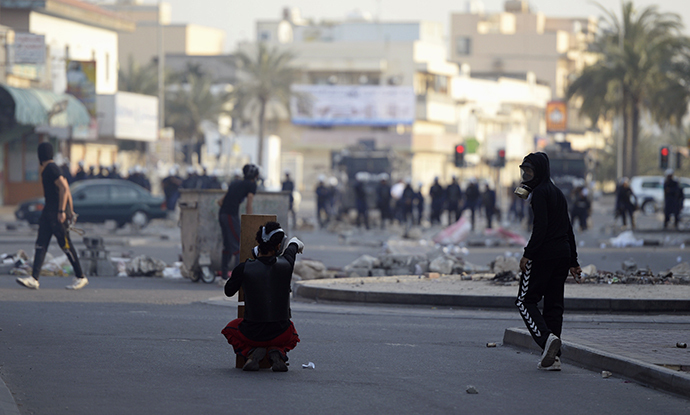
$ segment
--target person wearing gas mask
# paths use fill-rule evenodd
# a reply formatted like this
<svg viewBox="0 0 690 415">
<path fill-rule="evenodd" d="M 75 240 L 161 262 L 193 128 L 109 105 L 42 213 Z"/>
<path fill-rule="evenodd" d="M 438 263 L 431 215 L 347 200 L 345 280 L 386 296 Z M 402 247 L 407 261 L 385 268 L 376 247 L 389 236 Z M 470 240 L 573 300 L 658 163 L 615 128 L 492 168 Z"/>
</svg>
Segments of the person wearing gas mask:
<svg viewBox="0 0 690 415">
<path fill-rule="evenodd" d="M 233 347 L 236 354 L 243 356 L 247 359 L 243 367 L 243 371 L 259 371 L 260 362 L 267 354 L 274 372 L 285 372 L 289 369 L 286 364 L 288 351 L 294 348 L 300 340 L 293 324 L 290 320 L 290 301 L 291 281 L 296 255 L 303 252 L 304 244 L 295 237 L 286 242 L 287 246 L 281 255 L 281 250 L 287 238 L 285 232 L 277 222 L 268 222 L 257 231 L 256 238 L 258 245 L 253 251 L 255 258 L 240 264 L 233 270 L 232 275 L 225 285 L 224 292 L 230 298 L 242 287 L 245 299 L 244 318 L 239 318 L 230 322 L 221 332 Z"/>
<path fill-rule="evenodd" d="M 578 261 L 576 244 L 568 212 L 567 201 L 561 190 L 554 185 L 550 177 L 550 166 L 548 156 L 543 152 L 527 154 L 520 166 L 522 182 L 515 190 L 516 196 L 528 200 L 533 210 L 534 216 L 531 236 L 520 262 L 521 275 L 518 295 L 515 303 L 524 321 L 534 340 L 543 350 L 538 366 L 540 370 L 557 371 L 561 369 L 560 355 L 561 335 L 564 307 L 564 285 L 569 273 L 579 282 L 581 271 Z M 542 298 L 544 299 L 542 313 L 537 305 Z"/>
</svg>

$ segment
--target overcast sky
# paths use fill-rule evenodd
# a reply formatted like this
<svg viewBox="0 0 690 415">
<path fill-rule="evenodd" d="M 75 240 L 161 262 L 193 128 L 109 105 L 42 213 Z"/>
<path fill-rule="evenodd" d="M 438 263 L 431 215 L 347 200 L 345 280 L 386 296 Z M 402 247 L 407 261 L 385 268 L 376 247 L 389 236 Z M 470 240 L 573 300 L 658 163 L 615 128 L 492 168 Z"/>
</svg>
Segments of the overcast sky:
<svg viewBox="0 0 690 415">
<path fill-rule="evenodd" d="M 447 33 L 451 12 L 463 12 L 465 7 L 466 0 L 349 0 L 345 1 L 319 0 L 163 0 L 172 4 L 172 20 L 177 23 L 192 23 L 220 28 L 226 31 L 226 50 L 232 51 L 239 40 L 255 40 L 254 26 L 256 19 L 278 19 L 281 15 L 281 11 L 285 6 L 298 7 L 305 18 L 324 19 L 341 19 L 348 13 L 355 9 L 367 11 L 375 16 L 380 12 L 381 20 L 394 21 L 429 20 L 441 22 L 446 26 Z M 530 0 L 532 8 L 549 16 L 601 16 L 600 12 L 593 2 L 586 0 Z M 686 24 L 690 26 L 690 0 L 636 0 L 635 4 L 639 7 L 657 4 L 662 12 L 672 12 L 680 14 Z M 486 12 L 495 12 L 503 9 L 504 0 L 484 0 Z M 620 11 L 620 0 L 598 0 L 605 8 Z M 156 1 L 144 0 L 149 3 Z"/>
</svg>

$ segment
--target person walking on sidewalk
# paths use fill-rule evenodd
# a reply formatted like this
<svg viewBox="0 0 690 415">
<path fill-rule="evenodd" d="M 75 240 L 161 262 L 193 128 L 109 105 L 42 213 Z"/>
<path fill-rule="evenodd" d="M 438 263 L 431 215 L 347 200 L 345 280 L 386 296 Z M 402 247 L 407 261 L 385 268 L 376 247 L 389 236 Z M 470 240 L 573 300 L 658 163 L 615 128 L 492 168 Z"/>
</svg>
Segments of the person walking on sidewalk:
<svg viewBox="0 0 690 415">
<path fill-rule="evenodd" d="M 679 221 L 679 216 L 683 208 L 684 200 L 684 193 L 678 182 L 673 178 L 674 172 L 672 169 L 667 169 L 665 173 L 666 177 L 663 187 L 664 191 L 664 221 L 663 228 L 666 229 L 672 215 L 674 218 L 674 225 L 675 229 L 678 229 Z"/>
<path fill-rule="evenodd" d="M 60 169 L 53 160 L 54 152 L 53 147 L 48 141 L 38 145 L 38 156 L 41 170 L 41 176 L 44 192 L 45 204 L 39 220 L 39 227 L 31 276 L 17 278 L 16 280 L 19 284 L 31 289 L 38 289 L 40 272 L 46 255 L 51 238 L 55 236 L 59 245 L 72 265 L 75 275 L 73 283 L 65 287 L 68 289 L 77 290 L 82 288 L 88 284 L 88 280 L 84 275 L 76 251 L 69 235 L 68 225 L 75 217 L 70 189 L 68 184 Z"/>
<path fill-rule="evenodd" d="M 239 258 L 240 242 L 240 223 L 239 206 L 247 198 L 246 213 L 253 214 L 253 198 L 257 190 L 257 180 L 259 176 L 259 168 L 253 164 L 246 164 L 243 168 L 244 180 L 236 180 L 231 183 L 224 198 L 218 201 L 221 206 L 219 212 L 219 222 L 221 229 L 223 240 L 223 247 L 221 263 L 221 278 L 225 281 L 228 277 L 228 272 L 231 259 L 233 267 Z"/>
<path fill-rule="evenodd" d="M 539 152 L 527 155 L 520 166 L 522 178 L 521 185 L 514 191 L 517 195 L 530 201 L 534 214 L 534 218 L 531 236 L 520 263 L 521 275 L 518 295 L 515 303 L 530 333 L 535 341 L 543 350 L 538 366 L 540 370 L 560 370 L 560 352 L 564 305 L 564 285 L 569 272 L 580 282 L 581 269 L 578 263 L 576 243 L 568 213 L 567 201 L 560 189 L 553 184 L 550 177 L 550 166 L 548 156 L 544 153 Z M 543 297 L 543 312 L 539 311 L 538 304 Z"/>
<path fill-rule="evenodd" d="M 260 227 L 256 235 L 258 246 L 254 251 L 256 258 L 240 264 L 233 270 L 231 278 L 227 282 L 224 289 L 226 296 L 231 297 L 242 287 L 245 298 L 245 308 L 244 317 L 231 321 L 221 332 L 233 347 L 235 353 L 247 359 L 243 367 L 243 371 L 259 371 L 260 363 L 267 353 L 274 372 L 285 372 L 289 370 L 286 364 L 288 351 L 294 349 L 300 340 L 293 324 L 290 320 L 290 296 L 292 275 L 296 254 L 303 252 L 304 244 L 298 239 L 294 237 L 288 241 L 284 253 L 280 254 L 285 233 L 278 222 L 269 222 L 264 226 Z"/>
</svg>

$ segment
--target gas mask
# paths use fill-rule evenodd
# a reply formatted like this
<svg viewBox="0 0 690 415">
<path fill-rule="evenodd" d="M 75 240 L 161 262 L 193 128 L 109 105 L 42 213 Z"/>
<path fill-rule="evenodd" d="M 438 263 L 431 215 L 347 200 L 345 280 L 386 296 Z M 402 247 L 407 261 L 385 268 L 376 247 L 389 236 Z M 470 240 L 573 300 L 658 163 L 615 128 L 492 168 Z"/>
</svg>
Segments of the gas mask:
<svg viewBox="0 0 690 415">
<path fill-rule="evenodd" d="M 514 190 L 514 194 L 518 197 L 525 200 L 528 198 L 533 189 L 526 184 L 533 180 L 535 176 L 533 166 L 528 163 L 524 163 L 520 166 L 521 172 L 521 182 L 519 186 Z"/>
</svg>

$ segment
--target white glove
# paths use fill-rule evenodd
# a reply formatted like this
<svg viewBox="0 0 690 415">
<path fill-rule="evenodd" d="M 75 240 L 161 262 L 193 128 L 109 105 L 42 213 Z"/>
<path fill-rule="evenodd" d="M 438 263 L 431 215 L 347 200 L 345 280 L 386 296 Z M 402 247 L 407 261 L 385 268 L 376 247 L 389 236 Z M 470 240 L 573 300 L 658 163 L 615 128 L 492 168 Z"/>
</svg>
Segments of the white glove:
<svg viewBox="0 0 690 415">
<path fill-rule="evenodd" d="M 297 244 L 298 248 L 297 251 L 298 253 L 302 253 L 305 245 L 304 244 L 303 242 L 296 237 L 292 237 L 288 243 L 288 245 L 293 243 Z"/>
</svg>

